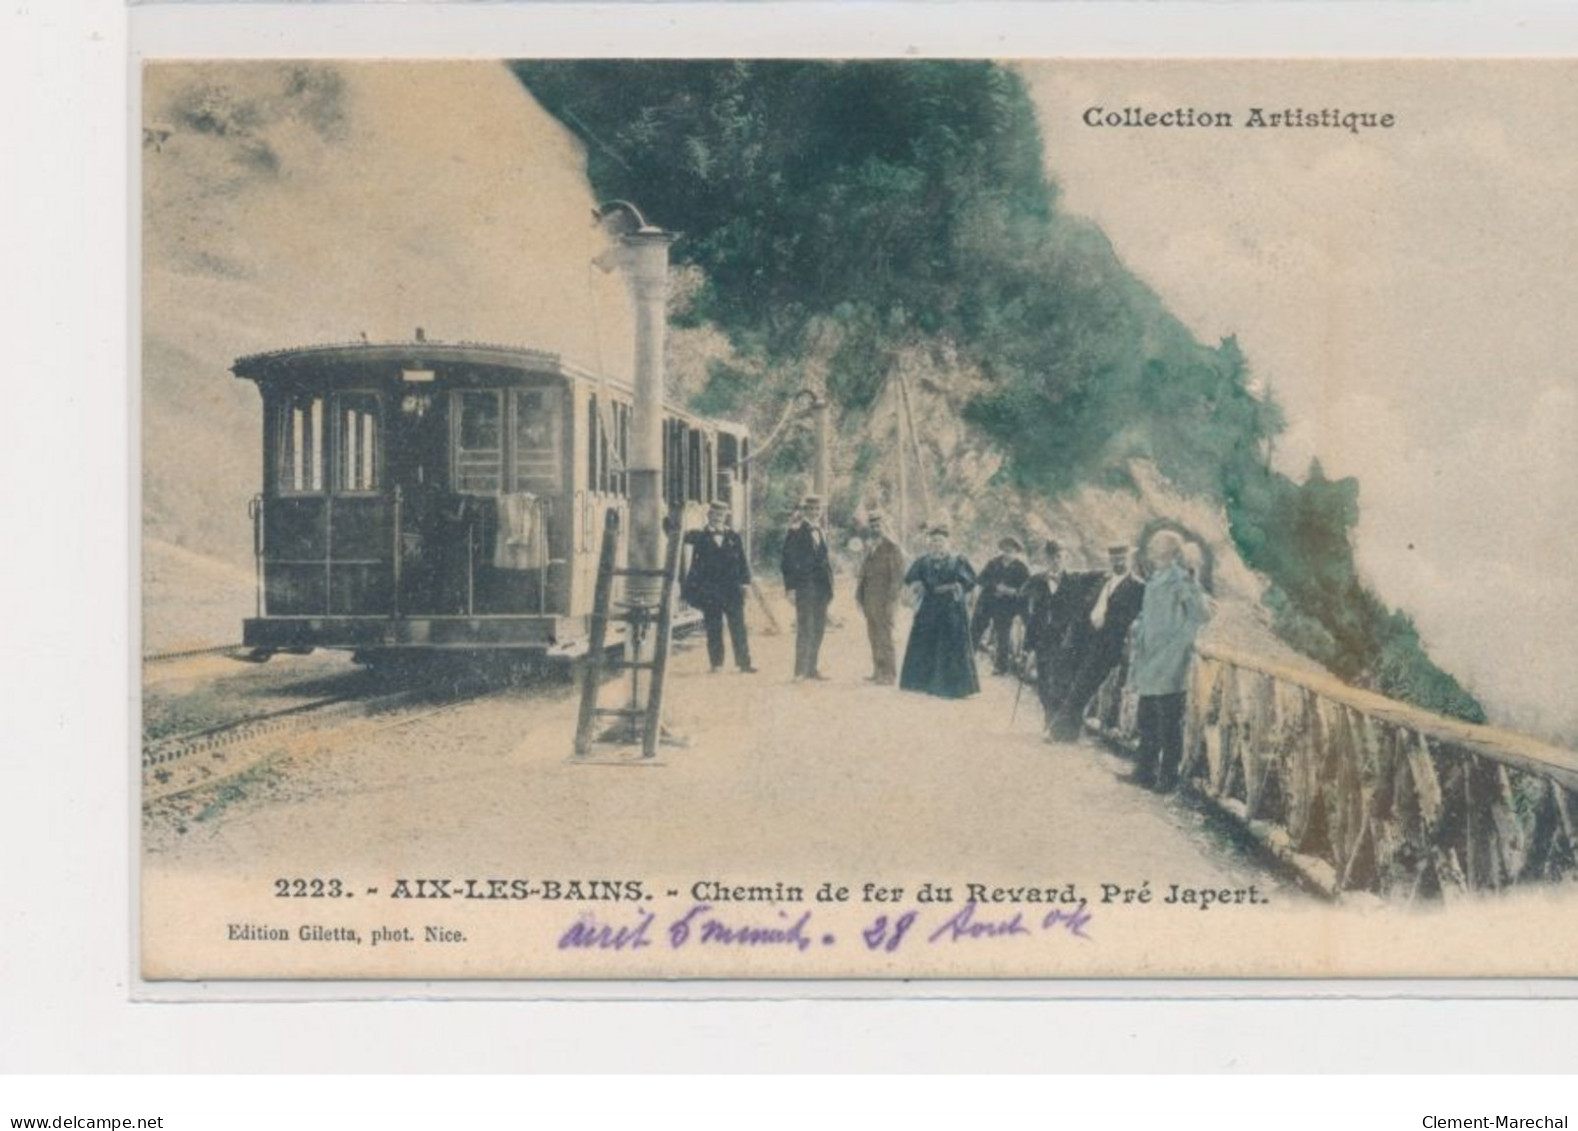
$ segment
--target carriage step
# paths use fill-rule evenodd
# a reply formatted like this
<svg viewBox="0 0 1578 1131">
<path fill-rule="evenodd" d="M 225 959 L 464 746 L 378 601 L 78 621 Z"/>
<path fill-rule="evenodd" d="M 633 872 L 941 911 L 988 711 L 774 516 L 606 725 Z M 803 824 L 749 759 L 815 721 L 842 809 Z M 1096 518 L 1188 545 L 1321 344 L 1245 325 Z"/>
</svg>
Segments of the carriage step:
<svg viewBox="0 0 1578 1131">
<path fill-rule="evenodd" d="M 601 665 L 604 669 L 621 670 L 655 670 L 657 666 L 654 661 L 607 660 Z"/>
<path fill-rule="evenodd" d="M 599 716 L 606 716 L 640 718 L 645 718 L 647 710 L 639 708 L 612 708 L 596 707 L 593 713 Z"/>
<path fill-rule="evenodd" d="M 613 576 L 632 577 L 662 578 L 667 575 L 667 571 L 661 568 L 617 568 L 611 571 Z"/>
</svg>

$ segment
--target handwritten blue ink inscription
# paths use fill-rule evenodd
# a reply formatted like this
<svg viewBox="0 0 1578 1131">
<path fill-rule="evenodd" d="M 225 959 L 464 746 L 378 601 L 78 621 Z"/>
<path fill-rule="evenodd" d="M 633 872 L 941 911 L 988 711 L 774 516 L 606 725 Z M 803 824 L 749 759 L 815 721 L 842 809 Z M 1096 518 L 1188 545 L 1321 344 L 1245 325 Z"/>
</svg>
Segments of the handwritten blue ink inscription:
<svg viewBox="0 0 1578 1131">
<path fill-rule="evenodd" d="M 727 922 L 712 914 L 712 904 L 700 903 L 693 906 L 686 914 L 669 925 L 667 933 L 671 948 L 677 950 L 689 945 L 717 944 L 748 947 L 789 946 L 803 952 L 811 947 L 813 941 L 807 932 L 812 912 L 806 911 L 791 922 L 786 911 L 777 911 L 777 921 L 768 925 Z M 824 936 L 824 943 L 832 937 Z"/>
<path fill-rule="evenodd" d="M 734 918 L 717 912 L 711 903 L 695 903 L 684 913 L 660 927 L 653 911 L 639 911 L 634 919 L 621 923 L 605 922 L 586 911 L 559 936 L 559 951 L 633 951 L 652 947 L 656 939 L 665 940 L 671 950 L 691 948 L 785 948 L 805 953 L 815 945 L 830 947 L 838 943 L 835 934 L 812 931 L 812 911 L 806 910 L 791 918 L 792 912 L 777 908 L 769 919 L 763 911 L 754 918 Z M 931 912 L 931 923 L 921 924 L 925 908 L 879 915 L 859 932 L 867 950 L 892 954 L 909 944 L 910 939 L 923 938 L 926 945 L 948 945 L 1042 935 L 1056 931 L 1085 941 L 1093 941 L 1088 929 L 1093 917 L 1086 904 L 1031 911 L 1016 907 L 985 912 L 973 899 L 938 921 L 939 911 Z"/>
</svg>

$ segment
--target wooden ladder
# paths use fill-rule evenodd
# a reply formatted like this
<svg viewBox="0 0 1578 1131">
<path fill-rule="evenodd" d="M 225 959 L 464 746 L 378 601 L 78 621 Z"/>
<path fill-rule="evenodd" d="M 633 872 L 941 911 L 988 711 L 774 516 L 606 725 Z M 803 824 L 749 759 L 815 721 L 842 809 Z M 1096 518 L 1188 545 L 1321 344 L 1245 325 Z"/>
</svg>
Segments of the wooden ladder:
<svg viewBox="0 0 1578 1131">
<path fill-rule="evenodd" d="M 664 568 L 660 569 L 619 568 L 616 563 L 620 521 L 617 509 L 607 511 L 591 616 L 589 650 L 582 667 L 581 700 L 574 746 L 575 759 L 586 759 L 595 745 L 641 745 L 641 759 L 655 759 L 662 736 L 662 704 L 672 632 L 674 593 L 683 538 L 683 525 L 678 510 L 670 511 Z M 658 607 L 620 602 L 618 613 L 610 610 L 615 577 L 662 578 Z M 606 671 L 629 671 L 631 676 L 627 706 L 599 707 L 598 696 Z M 606 646 L 609 622 L 618 620 L 627 626 L 625 649 L 620 659 L 608 659 Z M 655 632 L 650 659 L 640 660 L 641 645 L 649 631 Z M 612 718 L 615 723 L 600 735 L 595 733 L 599 719 Z M 641 674 L 649 671 L 644 702 L 641 693 Z"/>
</svg>

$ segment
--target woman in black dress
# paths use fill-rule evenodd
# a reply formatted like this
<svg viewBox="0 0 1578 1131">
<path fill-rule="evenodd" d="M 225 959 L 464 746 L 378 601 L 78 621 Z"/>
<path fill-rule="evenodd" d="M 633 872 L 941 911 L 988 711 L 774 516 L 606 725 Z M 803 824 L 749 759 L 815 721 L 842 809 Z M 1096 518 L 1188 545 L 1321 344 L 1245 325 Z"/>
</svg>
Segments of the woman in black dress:
<svg viewBox="0 0 1578 1131">
<path fill-rule="evenodd" d="M 966 596 L 976 583 L 974 570 L 966 559 L 950 551 L 948 528 L 937 526 L 929 531 L 930 552 L 913 563 L 905 576 L 905 583 L 919 588 L 920 603 L 913 621 L 901 671 L 900 686 L 906 690 L 919 691 L 945 698 L 963 698 L 980 692 L 971 644 Z"/>
</svg>

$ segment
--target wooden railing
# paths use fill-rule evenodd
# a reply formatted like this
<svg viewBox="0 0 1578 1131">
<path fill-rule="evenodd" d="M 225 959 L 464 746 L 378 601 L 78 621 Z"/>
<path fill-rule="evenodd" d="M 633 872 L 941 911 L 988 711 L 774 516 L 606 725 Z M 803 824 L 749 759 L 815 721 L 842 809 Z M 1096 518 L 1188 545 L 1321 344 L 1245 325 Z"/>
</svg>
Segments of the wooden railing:
<svg viewBox="0 0 1578 1131">
<path fill-rule="evenodd" d="M 1520 734 L 1455 721 L 1347 685 L 1333 677 L 1302 671 L 1216 645 L 1201 646 L 1190 673 L 1182 784 L 1240 822 L 1260 843 L 1330 894 L 1367 892 L 1395 900 L 1442 899 L 1519 884 L 1578 879 L 1573 813 L 1578 807 L 1578 755 Z M 1116 672 L 1094 704 L 1105 733 L 1121 745 L 1133 746 L 1135 703 L 1120 692 Z"/>
</svg>

